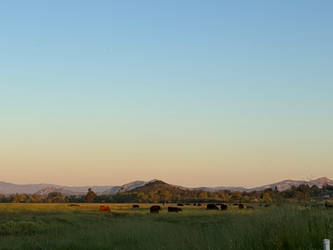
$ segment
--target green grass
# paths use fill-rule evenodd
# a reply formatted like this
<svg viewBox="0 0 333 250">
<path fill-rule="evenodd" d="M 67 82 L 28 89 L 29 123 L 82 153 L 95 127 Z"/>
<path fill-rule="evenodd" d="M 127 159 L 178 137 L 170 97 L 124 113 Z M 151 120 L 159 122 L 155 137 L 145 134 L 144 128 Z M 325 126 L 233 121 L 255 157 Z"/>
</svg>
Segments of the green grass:
<svg viewBox="0 0 333 250">
<path fill-rule="evenodd" d="M 98 204 L 83 204 L 79 207 L 71 207 L 66 204 L 0 204 L 0 249 L 139 249 L 266 249 L 321 249 L 322 239 L 327 238 L 333 239 L 333 211 L 320 208 L 311 209 L 287 205 L 241 211 L 235 208 L 224 211 L 207 211 L 203 208 L 191 207 L 185 207 L 183 213 L 175 214 L 168 214 L 165 207 L 161 213 L 153 215 L 148 213 L 149 204 L 141 205 L 140 210 L 131 210 L 131 204 L 110 204 L 112 213 L 98 212 Z"/>
</svg>

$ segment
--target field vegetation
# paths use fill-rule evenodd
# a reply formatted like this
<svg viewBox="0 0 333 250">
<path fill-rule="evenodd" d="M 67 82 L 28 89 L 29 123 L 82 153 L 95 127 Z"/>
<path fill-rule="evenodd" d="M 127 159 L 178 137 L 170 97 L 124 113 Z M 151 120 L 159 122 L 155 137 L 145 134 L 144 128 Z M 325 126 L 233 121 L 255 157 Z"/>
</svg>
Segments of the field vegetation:
<svg viewBox="0 0 333 250">
<path fill-rule="evenodd" d="M 229 205 L 228 211 L 207 211 L 204 206 L 199 207 L 191 205 L 181 207 L 183 211 L 179 213 L 168 213 L 167 208 L 170 204 L 162 205 L 162 211 L 158 214 L 149 214 L 149 207 L 153 204 L 139 204 L 141 208 L 133 209 L 131 204 L 108 204 L 112 212 L 99 212 L 99 204 L 70 204 L 66 203 L 56 204 L 31 204 L 12 204 L 0 204 L 0 249 L 125 249 L 259 249 L 321 249 L 322 241 L 325 238 L 333 239 L 333 210 L 314 204 L 272 204 L 268 207 L 250 204 L 254 209 L 240 209 L 236 206 Z"/>
</svg>

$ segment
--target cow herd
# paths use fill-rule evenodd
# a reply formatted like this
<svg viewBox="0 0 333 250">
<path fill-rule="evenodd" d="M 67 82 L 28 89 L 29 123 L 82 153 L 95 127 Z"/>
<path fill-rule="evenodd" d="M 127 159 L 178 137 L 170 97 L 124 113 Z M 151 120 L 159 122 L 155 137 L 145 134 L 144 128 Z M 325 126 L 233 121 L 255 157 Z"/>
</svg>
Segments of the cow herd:
<svg viewBox="0 0 333 250">
<path fill-rule="evenodd" d="M 232 205 L 229 205 L 221 203 L 216 203 L 218 204 L 207 204 L 206 207 L 207 210 L 220 210 L 224 211 L 228 209 L 229 207 L 230 206 L 237 207 L 239 209 L 245 209 L 243 208 L 250 209 L 254 209 L 254 207 L 250 206 L 245 206 L 245 205 L 241 203 L 237 204 L 239 203 L 236 203 Z"/>
<path fill-rule="evenodd" d="M 223 211 L 228 210 L 229 206 L 233 206 L 235 208 L 242 209 L 246 208 L 247 209 L 254 209 L 254 207 L 240 203 L 231 204 L 227 205 L 227 204 L 220 203 L 214 204 L 216 203 L 209 203 L 211 204 L 206 204 L 206 209 L 209 210 L 221 210 Z M 183 207 L 184 205 L 189 206 L 191 205 L 196 206 L 201 206 L 201 203 L 188 204 L 178 203 L 177 206 L 168 206 L 168 212 L 172 213 L 176 213 L 184 211 L 179 207 Z M 159 205 L 154 205 L 149 208 L 150 213 L 153 214 L 159 213 L 162 209 L 163 208 Z M 110 207 L 105 205 L 101 205 L 99 209 L 100 211 L 107 212 L 111 212 Z M 138 209 L 141 207 L 137 204 L 133 204 L 131 209 Z"/>
<path fill-rule="evenodd" d="M 155 206 L 151 206 L 150 209 L 150 213 L 160 213 L 158 212 L 162 210 L 161 206 L 157 205 L 153 205 Z M 182 211 L 182 208 L 177 207 L 173 207 L 169 206 L 168 208 L 168 212 L 173 212 L 177 213 Z"/>
</svg>

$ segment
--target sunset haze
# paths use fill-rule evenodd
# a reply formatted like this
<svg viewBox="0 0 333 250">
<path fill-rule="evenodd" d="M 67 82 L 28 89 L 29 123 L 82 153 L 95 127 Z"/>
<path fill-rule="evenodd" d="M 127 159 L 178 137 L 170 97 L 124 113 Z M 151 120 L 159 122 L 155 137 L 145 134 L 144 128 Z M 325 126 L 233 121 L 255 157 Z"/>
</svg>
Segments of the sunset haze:
<svg viewBox="0 0 333 250">
<path fill-rule="evenodd" d="M 244 1 L 209 1 L 208 5 L 200 1 L 60 1 L 1 1 L 0 6 L 0 157 L 1 181 L 17 183 L 50 183 L 64 185 L 118 185 L 137 180 L 160 179 L 168 183 L 189 186 L 215 186 L 219 185 L 253 187 L 287 179 L 308 180 L 322 176 L 333 177 L 333 47 L 333 1 L 292 1 L 288 2 Z"/>
</svg>

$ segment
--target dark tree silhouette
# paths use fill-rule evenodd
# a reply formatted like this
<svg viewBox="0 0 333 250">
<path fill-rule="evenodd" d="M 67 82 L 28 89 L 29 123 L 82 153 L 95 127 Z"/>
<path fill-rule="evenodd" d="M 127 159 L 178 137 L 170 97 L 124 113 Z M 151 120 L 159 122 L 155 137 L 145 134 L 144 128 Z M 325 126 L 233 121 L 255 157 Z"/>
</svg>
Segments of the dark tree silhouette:
<svg viewBox="0 0 333 250">
<path fill-rule="evenodd" d="M 94 201 L 97 196 L 95 193 L 95 192 L 92 191 L 91 188 L 89 188 L 85 198 L 86 202 L 90 203 L 94 202 Z"/>
</svg>

